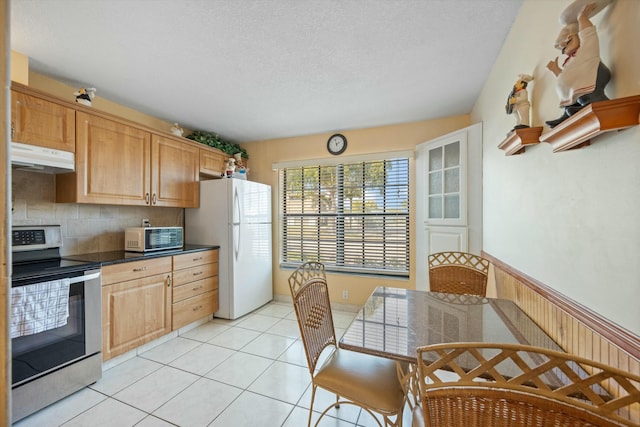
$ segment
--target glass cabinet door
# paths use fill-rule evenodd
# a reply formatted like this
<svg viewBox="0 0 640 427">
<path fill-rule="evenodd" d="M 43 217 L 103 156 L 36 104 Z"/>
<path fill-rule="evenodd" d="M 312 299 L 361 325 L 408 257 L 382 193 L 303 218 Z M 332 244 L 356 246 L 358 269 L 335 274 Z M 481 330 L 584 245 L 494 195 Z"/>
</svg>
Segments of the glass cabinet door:
<svg viewBox="0 0 640 427">
<path fill-rule="evenodd" d="M 457 139 L 429 148 L 427 163 L 428 168 L 427 179 L 427 216 L 429 224 L 456 225 L 466 225 L 466 205 L 464 192 L 465 186 L 466 141 Z"/>
</svg>

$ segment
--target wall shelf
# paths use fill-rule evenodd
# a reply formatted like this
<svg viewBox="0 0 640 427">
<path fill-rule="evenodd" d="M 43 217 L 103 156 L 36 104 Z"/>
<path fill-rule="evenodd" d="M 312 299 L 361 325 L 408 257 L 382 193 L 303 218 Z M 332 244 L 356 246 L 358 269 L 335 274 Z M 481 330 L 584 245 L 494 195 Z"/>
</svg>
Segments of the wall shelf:
<svg viewBox="0 0 640 427">
<path fill-rule="evenodd" d="M 640 95 L 597 102 L 588 105 L 545 134 L 540 137 L 540 142 L 546 142 L 552 145 L 553 153 L 581 147 L 589 145 L 591 139 L 603 133 L 615 130 L 622 130 L 639 124 L 640 108 Z"/>
<path fill-rule="evenodd" d="M 539 138 L 544 127 L 531 127 L 527 128 L 513 129 L 499 145 L 498 148 L 504 150 L 506 155 L 522 154 L 525 150 L 526 146 L 534 145 L 540 143 Z"/>
</svg>

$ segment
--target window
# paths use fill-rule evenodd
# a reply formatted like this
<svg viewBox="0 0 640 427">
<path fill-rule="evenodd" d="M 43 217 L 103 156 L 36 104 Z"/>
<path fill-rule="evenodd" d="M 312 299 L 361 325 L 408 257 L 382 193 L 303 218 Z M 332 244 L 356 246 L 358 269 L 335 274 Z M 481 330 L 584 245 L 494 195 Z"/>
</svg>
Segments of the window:
<svg viewBox="0 0 640 427">
<path fill-rule="evenodd" d="M 307 261 L 323 262 L 328 270 L 364 273 L 387 274 L 409 276 L 409 162 L 407 158 L 398 159 L 320 166 L 287 167 L 280 170 L 280 178 L 282 221 L 282 265 L 293 267 Z"/>
</svg>

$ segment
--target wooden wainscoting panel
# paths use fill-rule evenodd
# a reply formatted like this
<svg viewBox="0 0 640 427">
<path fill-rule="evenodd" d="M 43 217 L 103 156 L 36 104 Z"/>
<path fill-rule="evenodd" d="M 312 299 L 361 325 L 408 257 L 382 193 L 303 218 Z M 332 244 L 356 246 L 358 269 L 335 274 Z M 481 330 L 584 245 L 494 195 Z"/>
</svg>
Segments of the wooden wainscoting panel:
<svg viewBox="0 0 640 427">
<path fill-rule="evenodd" d="M 640 375 L 640 362 L 639 360 L 629 359 L 629 369 L 628 367 L 629 372 L 634 373 L 632 374 Z"/>
<path fill-rule="evenodd" d="M 601 337 L 596 334 L 594 334 L 592 353 L 592 360 L 599 360 L 600 354 L 600 349 L 602 341 L 603 341 Z"/>
<path fill-rule="evenodd" d="M 513 301 L 567 352 L 618 368 L 625 371 L 640 375 L 640 337 L 614 324 L 608 320 L 564 296 L 551 288 L 527 276 L 483 251 L 482 256 L 490 260 L 495 276 L 496 296 Z M 609 391 L 615 395 L 626 393 L 616 384 L 610 384 Z M 640 410 L 628 415 L 633 422 L 640 423 Z"/>
<path fill-rule="evenodd" d="M 583 337 L 582 345 L 579 350 L 587 358 L 591 359 L 593 354 L 593 332 L 585 326 L 581 324 L 581 329 Z"/>
<path fill-rule="evenodd" d="M 571 353 L 632 372 L 640 372 L 640 337 L 616 325 L 607 319 L 568 298 L 549 287 L 522 273 L 484 251 L 481 255 L 490 260 L 493 265 L 497 297 L 512 300 L 564 349 Z"/>
<path fill-rule="evenodd" d="M 608 341 L 604 340 L 600 343 L 600 361 L 609 365 L 609 347 L 611 346 Z"/>
<path fill-rule="evenodd" d="M 571 326 L 571 335 L 573 343 L 572 348 L 573 348 L 578 352 L 580 352 L 580 346 L 581 348 L 580 339 L 580 327 L 582 324 L 578 322 L 572 321 L 570 322 Z"/>
<path fill-rule="evenodd" d="M 562 311 L 561 314 L 560 330 L 560 334 L 559 339 L 564 343 L 563 347 L 569 351 L 574 352 L 575 350 L 573 345 L 572 338 L 570 332 L 570 323 L 572 319 L 569 316 L 566 312 Z"/>
</svg>

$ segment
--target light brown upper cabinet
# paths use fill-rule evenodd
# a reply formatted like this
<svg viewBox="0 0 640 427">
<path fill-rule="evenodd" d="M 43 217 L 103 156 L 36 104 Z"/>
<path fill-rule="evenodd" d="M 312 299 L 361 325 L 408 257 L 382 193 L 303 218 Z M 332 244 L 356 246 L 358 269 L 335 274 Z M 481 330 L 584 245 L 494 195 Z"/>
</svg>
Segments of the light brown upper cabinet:
<svg viewBox="0 0 640 427">
<path fill-rule="evenodd" d="M 200 175 L 207 177 L 221 178 L 220 177 L 226 169 L 226 162 L 229 156 L 219 150 L 200 148 Z"/>
<path fill-rule="evenodd" d="M 78 111 L 76 125 L 77 135 L 76 172 L 56 175 L 56 202 L 66 202 L 129 205 L 149 205 L 151 200 L 151 160 L 150 133 L 124 124 Z"/>
<path fill-rule="evenodd" d="M 11 117 L 11 135 L 12 141 L 72 152 L 76 151 L 75 135 L 75 110 L 53 102 L 12 90 L 11 95 L 12 100 Z"/>
<path fill-rule="evenodd" d="M 191 207 L 199 207 L 199 148 L 166 137 L 153 134 L 151 142 L 152 164 L 151 162 L 152 185 L 151 205 L 156 206 Z"/>
<path fill-rule="evenodd" d="M 76 172 L 56 175 L 56 202 L 64 202 L 127 205 L 181 207 L 197 207 L 199 199 L 198 179 L 199 175 L 199 153 L 196 147 L 153 134 L 147 131 L 113 120 L 78 111 L 76 117 L 76 132 L 77 138 Z"/>
</svg>

